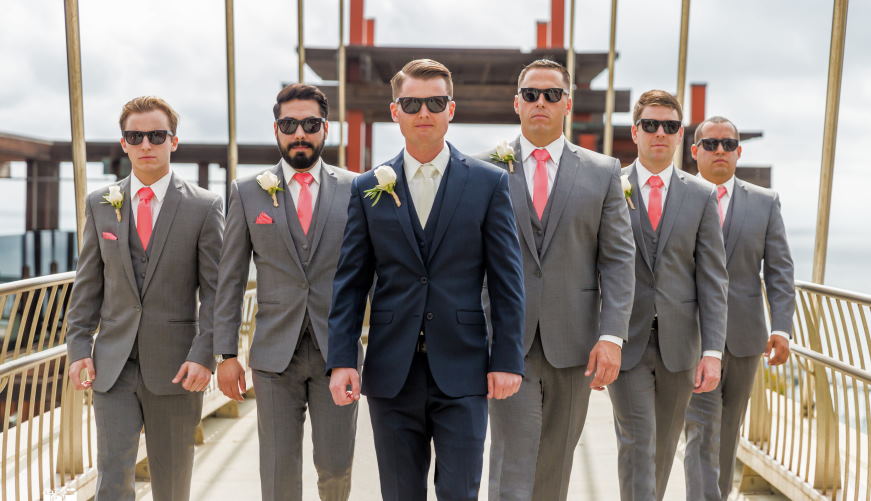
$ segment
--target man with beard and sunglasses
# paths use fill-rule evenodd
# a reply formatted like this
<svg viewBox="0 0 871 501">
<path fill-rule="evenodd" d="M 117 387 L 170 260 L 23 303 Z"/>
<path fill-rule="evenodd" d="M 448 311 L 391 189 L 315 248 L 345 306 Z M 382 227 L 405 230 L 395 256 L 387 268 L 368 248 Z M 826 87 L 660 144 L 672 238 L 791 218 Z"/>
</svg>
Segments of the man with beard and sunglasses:
<svg viewBox="0 0 871 501">
<path fill-rule="evenodd" d="M 333 280 L 346 221 L 351 182 L 357 175 L 325 163 L 321 158 L 328 130 L 328 102 L 322 91 L 313 85 L 292 84 L 279 91 L 274 108 L 274 132 L 282 158 L 276 166 L 260 174 L 233 182 L 231 190 L 226 231 L 219 272 L 214 353 L 219 360 L 218 382 L 223 394 L 240 402 L 246 389 L 245 371 L 236 357 L 242 302 L 252 256 L 256 270 L 258 307 L 255 331 L 248 364 L 252 368 L 257 407 L 262 498 L 267 501 L 302 499 L 302 446 L 306 407 L 311 417 L 313 450 L 320 498 L 325 501 L 343 501 L 349 498 L 358 406 L 336 407 L 332 401 L 324 365 L 328 354 L 327 323 Z"/>
<path fill-rule="evenodd" d="M 538 59 L 525 67 L 519 75 L 514 107 L 520 119 L 521 135 L 510 145 L 517 163 L 497 162 L 509 172 L 509 183 L 524 261 L 526 309 L 524 348 L 526 371 L 519 393 L 510 399 L 490 401 L 491 436 L 489 494 L 490 501 L 567 500 L 574 452 L 584 426 L 591 389 L 601 390 L 613 382 L 619 373 L 622 343 L 626 340 L 634 290 L 634 267 L 635 251 L 627 206 L 621 188 L 619 160 L 578 147 L 565 139 L 562 124 L 572 108 L 568 70 L 557 62 Z"/>
<path fill-rule="evenodd" d="M 356 365 L 360 352 L 359 341 L 367 295 L 377 272 L 361 391 L 367 395 L 378 461 L 382 499 L 389 501 L 426 501 L 431 446 L 436 452 L 435 490 L 438 500 L 478 500 L 487 422 L 487 398 L 504 399 L 517 392 L 524 371 L 522 347 L 523 310 L 523 269 L 509 193 L 507 172 L 463 154 L 443 140 L 457 105 L 451 99 L 453 85 L 450 72 L 442 63 L 426 59 L 408 62 L 391 80 L 394 102 L 390 104 L 391 114 L 405 139 L 405 149 L 385 164 L 354 179 L 347 225 L 336 275 L 329 323 L 330 349 L 328 363 L 334 402 L 343 407 L 360 399 L 360 377 Z M 489 281 L 493 339 L 490 350 L 481 299 L 484 273 Z"/>
<path fill-rule="evenodd" d="M 213 311 L 223 230 L 222 202 L 219 196 L 181 179 L 170 167 L 170 156 L 178 146 L 178 116 L 166 100 L 148 95 L 125 103 L 120 118 L 121 146 L 130 160 L 132 175 L 87 196 L 82 246 L 67 316 L 67 346 L 70 381 L 77 390 L 92 388 L 97 440 L 97 501 L 133 501 L 135 497 L 135 467 L 143 426 L 151 475 L 152 498 L 157 501 L 184 501 L 189 499 L 193 464 L 195 430 L 201 419 L 203 392 L 210 383 L 214 361 L 212 354 Z M 88 372 L 83 382 L 81 372 Z"/>
<path fill-rule="evenodd" d="M 636 245 L 634 302 L 629 325 L 629 340 L 624 346 L 620 375 L 609 389 L 614 411 L 618 448 L 618 473 L 622 501 L 654 500 L 663 498 L 691 394 L 711 391 L 718 385 L 726 332 L 726 294 L 728 282 L 723 241 L 718 215 L 716 192 L 710 184 L 675 168 L 672 157 L 683 142 L 682 109 L 676 98 L 665 91 L 651 90 L 641 95 L 633 110 L 632 138 L 638 147 L 638 158 L 623 171 L 630 185 L 630 218 Z"/>
<path fill-rule="evenodd" d="M 687 500 L 726 501 L 730 496 L 740 426 L 745 414 L 761 354 L 765 353 L 769 365 L 778 365 L 787 361 L 795 305 L 794 270 L 777 193 L 737 178 L 734 173 L 742 151 L 738 130 L 730 120 L 716 115 L 700 123 L 696 129 L 692 154 L 698 163 L 699 176 L 715 185 L 717 191 L 719 220 L 724 236 L 729 279 L 726 347 L 723 357 L 720 383 L 713 392 L 692 395 L 686 416 L 685 433 L 687 445 L 684 460 Z M 771 324 L 771 331 L 766 323 L 760 268 L 763 276 Z"/>
</svg>

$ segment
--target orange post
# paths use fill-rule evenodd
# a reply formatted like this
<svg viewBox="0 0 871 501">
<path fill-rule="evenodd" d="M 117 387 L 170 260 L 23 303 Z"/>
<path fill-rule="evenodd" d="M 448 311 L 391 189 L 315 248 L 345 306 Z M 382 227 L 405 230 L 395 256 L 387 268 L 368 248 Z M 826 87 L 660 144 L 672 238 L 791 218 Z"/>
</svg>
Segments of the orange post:
<svg viewBox="0 0 871 501">
<path fill-rule="evenodd" d="M 366 142 L 366 130 L 363 112 L 359 110 L 347 110 L 348 135 L 347 148 L 347 169 L 354 172 L 362 172 L 364 165 L 364 146 Z"/>
<path fill-rule="evenodd" d="M 350 0 L 349 25 L 349 45 L 364 45 L 366 40 L 364 30 L 365 32 L 365 21 L 363 17 L 364 9 L 364 0 Z"/>
<path fill-rule="evenodd" d="M 705 120 L 706 106 L 706 83 L 693 83 L 691 86 L 691 111 L 690 124 L 697 124 Z"/>
<path fill-rule="evenodd" d="M 550 41 L 550 47 L 563 48 L 564 46 L 565 8 L 565 0 L 551 0 Z"/>
</svg>

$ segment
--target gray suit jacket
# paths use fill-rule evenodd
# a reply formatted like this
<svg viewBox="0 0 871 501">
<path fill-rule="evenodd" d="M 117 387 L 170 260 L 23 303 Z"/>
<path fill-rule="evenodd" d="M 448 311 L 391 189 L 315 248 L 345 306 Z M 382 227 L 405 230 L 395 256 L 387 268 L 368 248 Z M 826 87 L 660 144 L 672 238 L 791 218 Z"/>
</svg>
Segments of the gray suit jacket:
<svg viewBox="0 0 871 501">
<path fill-rule="evenodd" d="M 323 163 L 317 203 L 317 214 L 313 227 L 311 255 L 307 272 L 293 243 L 285 206 L 274 207 L 270 196 L 258 184 L 255 176 L 237 180 L 232 185 L 227 219 L 226 242 L 221 258 L 216 313 L 216 325 L 213 350 L 215 354 L 236 354 L 238 344 L 238 331 L 241 321 L 241 304 L 252 254 L 257 273 L 257 309 L 254 339 L 251 349 L 249 365 L 253 368 L 269 372 L 283 372 L 293 356 L 307 309 L 317 342 L 325 359 L 328 352 L 327 320 L 331 303 L 333 279 L 336 270 L 346 222 L 351 182 L 357 174 Z M 270 170 L 280 179 L 282 189 L 287 189 L 280 163 Z M 272 224 L 255 224 L 261 212 L 272 218 Z M 279 205 L 284 200 L 279 192 Z"/>
<path fill-rule="evenodd" d="M 775 192 L 736 178 L 733 192 L 724 224 L 727 266 L 729 278 L 727 335 L 726 346 L 731 354 L 738 357 L 757 356 L 764 351 L 769 333 L 765 318 L 760 279 L 760 266 L 764 277 L 771 318 L 771 329 L 791 334 L 795 306 L 794 272 L 792 259 L 781 214 L 779 198 Z"/>
<path fill-rule="evenodd" d="M 113 386 L 138 339 L 138 360 L 144 383 L 151 392 L 160 395 L 187 393 L 180 385 L 171 382 L 183 362 L 192 361 L 213 369 L 212 345 L 213 311 L 223 228 L 222 202 L 219 196 L 187 182 L 173 174 L 151 237 L 149 259 L 141 293 L 135 280 L 129 247 L 130 232 L 131 202 L 129 177 L 118 182 L 124 195 L 121 223 L 117 221 L 114 208 L 102 201 L 108 189 L 97 190 L 87 197 L 84 237 L 68 312 L 68 355 L 71 362 L 93 356 L 97 375 L 92 388 L 105 393 Z M 99 324 L 100 333 L 92 337 Z"/>
<path fill-rule="evenodd" d="M 662 219 L 654 269 L 643 239 L 640 208 L 643 202 L 638 184 L 637 167 L 633 164 L 623 169 L 623 174 L 628 175 L 632 188 L 631 198 L 636 209 L 629 211 L 636 242 L 636 283 L 633 309 L 629 330 L 629 342 L 624 347 L 621 371 L 631 369 L 638 363 L 648 343 L 653 319 L 658 316 L 659 345 L 662 359 L 667 369 L 673 372 L 689 370 L 696 366 L 703 350 L 724 350 L 726 331 L 728 278 L 726 273 L 724 244 L 717 211 L 716 193 L 711 184 L 679 170 L 674 170 Z"/>
<path fill-rule="evenodd" d="M 627 339 L 634 287 L 634 246 L 627 205 L 622 194 L 619 161 L 567 142 L 561 156 L 555 185 L 550 195 L 551 212 L 544 232 L 542 249 L 538 251 L 531 221 L 528 190 L 524 175 L 518 138 L 512 144 L 515 154 L 514 171 L 508 178 L 523 257 L 526 298 L 524 349 L 528 354 L 538 326 L 545 357 L 552 366 L 562 368 L 585 365 L 590 351 L 601 335 L 611 335 Z M 493 162 L 489 151 L 482 159 Z M 507 163 L 494 162 L 507 170 Z"/>
</svg>

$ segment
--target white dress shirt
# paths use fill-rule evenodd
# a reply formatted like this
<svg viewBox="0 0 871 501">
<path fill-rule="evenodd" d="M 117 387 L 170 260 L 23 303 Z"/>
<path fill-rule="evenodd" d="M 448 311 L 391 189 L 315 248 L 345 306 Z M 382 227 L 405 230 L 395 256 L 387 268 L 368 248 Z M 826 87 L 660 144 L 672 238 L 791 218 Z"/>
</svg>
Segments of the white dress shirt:
<svg viewBox="0 0 871 501">
<path fill-rule="evenodd" d="M 406 180 L 410 188 L 409 193 L 413 201 L 416 190 L 416 185 L 421 182 L 420 177 L 415 177 L 421 166 L 428 163 L 432 165 L 437 171 L 433 178 L 436 194 L 450 159 L 450 151 L 446 142 L 442 150 L 429 162 L 422 163 L 409 154 L 406 148 L 403 153 L 404 163 L 404 169 Z"/>
<path fill-rule="evenodd" d="M 130 177 L 131 181 L 130 189 L 131 194 L 132 210 L 134 222 L 138 224 L 138 218 L 139 190 L 144 187 L 150 187 L 155 195 L 151 200 L 150 204 L 152 215 L 152 230 L 156 224 L 159 212 L 166 195 L 172 175 L 171 169 L 167 174 L 151 185 L 147 186 L 140 181 L 133 172 Z"/>
<path fill-rule="evenodd" d="M 524 174 L 530 197 L 534 196 L 534 176 L 537 165 L 537 161 L 532 154 L 535 150 L 540 148 L 534 145 L 521 134 L 520 139 L 520 150 Z M 565 144 L 565 137 L 561 135 L 556 140 L 544 147 L 548 152 L 550 156 L 546 163 L 548 183 L 547 188 L 548 198 L 552 191 L 556 177 L 560 160 Z"/>
<path fill-rule="evenodd" d="M 299 196 L 301 189 L 301 184 L 294 179 L 293 177 L 298 171 L 289 165 L 283 157 L 281 163 L 282 171 L 284 176 L 285 184 L 289 190 L 295 207 L 298 207 Z M 319 191 L 321 171 L 322 171 L 322 159 L 318 159 L 315 165 L 306 172 L 312 175 L 314 180 L 309 186 L 309 190 L 311 194 L 312 202 L 312 210 L 314 210 Z"/>
<path fill-rule="evenodd" d="M 728 211 L 729 207 L 735 184 L 735 178 L 734 175 L 721 185 L 716 185 L 717 187 L 722 186 L 726 187 L 726 191 L 721 200 L 722 211 L 724 216 L 724 222 Z M 790 336 L 786 332 L 780 331 L 772 331 L 771 334 L 780 336 L 784 338 L 789 342 Z M 700 172 L 696 175 L 703 180 L 710 182 L 702 176 Z"/>
</svg>

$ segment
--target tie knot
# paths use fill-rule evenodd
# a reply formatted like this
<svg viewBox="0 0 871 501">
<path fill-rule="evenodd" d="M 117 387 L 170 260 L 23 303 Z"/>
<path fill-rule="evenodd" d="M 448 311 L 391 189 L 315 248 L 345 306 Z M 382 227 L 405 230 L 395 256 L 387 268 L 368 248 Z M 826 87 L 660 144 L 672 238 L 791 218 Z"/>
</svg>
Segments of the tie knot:
<svg viewBox="0 0 871 501">
<path fill-rule="evenodd" d="M 647 183 L 651 188 L 656 189 L 662 188 L 664 186 L 664 182 L 662 180 L 658 175 L 654 175 L 649 178 L 648 179 Z"/>
<path fill-rule="evenodd" d="M 141 201 L 148 202 L 154 197 L 154 191 L 149 187 L 144 187 L 139 189 L 137 193 Z"/>
<path fill-rule="evenodd" d="M 722 199 L 727 193 L 727 189 L 724 185 L 721 185 L 717 186 L 717 194 L 718 200 Z"/>
<path fill-rule="evenodd" d="M 299 173 L 295 173 L 293 177 L 298 183 L 306 186 L 310 186 L 314 181 L 314 177 L 308 172 L 301 172 Z"/>
<path fill-rule="evenodd" d="M 533 157 L 539 162 L 546 162 L 551 157 L 547 149 L 540 148 L 536 149 L 532 152 Z"/>
<path fill-rule="evenodd" d="M 418 171 L 425 179 L 430 179 L 434 178 L 435 174 L 436 174 L 437 170 L 431 163 L 421 164 Z"/>
</svg>

